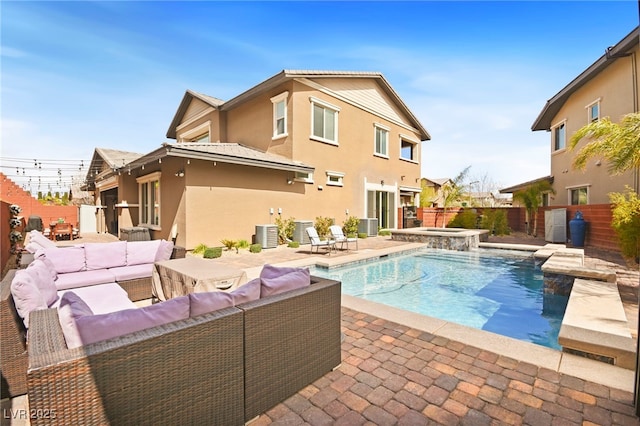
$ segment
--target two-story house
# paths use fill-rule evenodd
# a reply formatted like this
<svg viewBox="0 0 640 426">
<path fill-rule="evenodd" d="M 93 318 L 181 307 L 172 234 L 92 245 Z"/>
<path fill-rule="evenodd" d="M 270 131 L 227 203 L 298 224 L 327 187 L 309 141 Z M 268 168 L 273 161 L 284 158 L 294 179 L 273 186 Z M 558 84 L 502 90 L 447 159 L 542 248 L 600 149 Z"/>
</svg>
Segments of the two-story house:
<svg viewBox="0 0 640 426">
<path fill-rule="evenodd" d="M 552 206 L 589 204 L 609 204 L 609 192 L 624 192 L 626 184 L 638 191 L 640 187 L 640 174 L 638 170 L 631 171 L 619 176 L 610 176 L 607 163 L 603 159 L 595 158 L 590 161 L 584 171 L 573 169 L 572 163 L 576 153 L 590 141 L 586 139 L 580 142 L 573 151 L 568 148 L 569 140 L 576 131 L 587 124 L 607 116 L 614 122 L 619 122 L 624 114 L 640 111 L 640 70 L 639 29 L 638 27 L 615 45 L 606 49 L 605 54 L 579 75 L 547 102 L 532 126 L 533 131 L 550 131 L 550 142 L 551 176 L 547 178 L 552 184 L 556 194 L 547 194 L 548 199 L 544 203 Z M 513 192 L 514 188 L 501 190 L 501 192 Z"/>
<path fill-rule="evenodd" d="M 156 238 L 176 237 L 177 243 L 191 250 L 198 244 L 219 245 L 221 239 L 251 239 L 257 225 L 274 223 L 277 217 L 313 222 L 317 216 L 331 217 L 340 225 L 348 217 L 377 218 L 379 228 L 397 227 L 399 206 L 419 203 L 421 142 L 430 139 L 430 135 L 379 72 L 299 71 L 285 70 L 227 101 L 187 90 L 167 131 L 167 138 L 176 140 L 111 170 L 104 169 L 98 180 L 88 178 L 100 204 L 100 187 L 117 194 L 115 209 L 119 227 L 136 226 L 148 227 Z M 103 180 L 112 180 L 110 186 L 100 185 Z"/>
</svg>

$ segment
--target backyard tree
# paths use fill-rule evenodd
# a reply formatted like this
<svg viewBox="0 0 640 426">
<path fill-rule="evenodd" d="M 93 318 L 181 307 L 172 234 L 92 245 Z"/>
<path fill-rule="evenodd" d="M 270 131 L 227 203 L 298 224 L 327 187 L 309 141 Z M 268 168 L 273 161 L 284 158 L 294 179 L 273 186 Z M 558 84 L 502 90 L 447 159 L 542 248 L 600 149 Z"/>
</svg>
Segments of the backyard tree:
<svg viewBox="0 0 640 426">
<path fill-rule="evenodd" d="M 452 206 L 460 201 L 464 193 L 464 189 L 465 187 L 464 182 L 467 176 L 471 166 L 468 166 L 463 170 L 453 179 L 447 182 L 442 186 L 443 202 L 443 215 L 444 215 L 442 227 L 446 228 L 446 216 L 447 208 Z"/>
<path fill-rule="evenodd" d="M 578 169 L 584 169 L 588 160 L 596 156 L 600 156 L 609 162 L 609 175 L 618 175 L 628 171 L 640 169 L 640 113 L 631 113 L 624 116 L 620 123 L 612 123 L 608 117 L 588 124 L 577 131 L 571 138 L 569 143 L 570 149 L 575 149 L 579 142 L 586 138 L 591 139 L 578 152 L 573 162 L 574 167 Z M 640 257 L 640 203 L 638 199 L 638 189 L 627 188 L 626 194 L 620 193 L 610 193 L 609 195 L 612 205 L 612 226 L 618 235 L 623 255 L 634 257 L 637 263 Z"/>
<path fill-rule="evenodd" d="M 526 212 L 527 230 L 527 234 L 536 237 L 537 235 L 537 221 L 538 209 L 542 204 L 542 198 L 543 194 L 548 192 L 555 193 L 550 183 L 546 179 L 535 183 L 522 190 L 518 191 L 513 194 L 513 199 L 521 202 L 524 204 Z"/>
</svg>

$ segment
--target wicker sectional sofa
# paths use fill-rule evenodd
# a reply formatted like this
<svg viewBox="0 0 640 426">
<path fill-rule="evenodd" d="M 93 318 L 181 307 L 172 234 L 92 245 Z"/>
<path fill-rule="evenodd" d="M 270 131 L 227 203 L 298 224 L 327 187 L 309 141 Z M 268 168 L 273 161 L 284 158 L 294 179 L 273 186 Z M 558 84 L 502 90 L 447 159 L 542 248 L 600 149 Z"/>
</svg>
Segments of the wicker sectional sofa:
<svg viewBox="0 0 640 426">
<path fill-rule="evenodd" d="M 2 398 L 26 394 L 27 349 L 26 340 L 27 328 L 18 312 L 23 311 L 17 308 L 11 288 L 12 283 L 18 271 L 10 269 L 0 284 L 0 363 L 1 381 L 0 386 Z M 70 290 L 90 292 L 102 287 L 114 289 L 110 293 L 126 291 L 125 300 L 130 305 L 120 305 L 121 310 L 131 306 L 133 301 L 152 298 L 152 281 L 153 257 L 148 264 L 138 263 L 134 265 L 112 265 L 118 273 L 109 273 L 107 268 L 87 269 L 85 256 L 85 267 L 71 272 L 56 272 L 54 281 L 58 295 Z M 86 245 L 103 259 L 107 259 L 109 251 L 115 247 L 133 247 L 159 250 L 162 244 L 163 257 L 184 257 L 185 253 L 183 249 L 176 247 L 171 242 L 161 241 L 132 243 L 125 242 L 107 243 L 95 243 Z M 55 263 L 70 265 L 74 263 L 72 259 L 82 259 L 84 246 L 63 248 L 50 248 L 38 253 L 36 259 L 29 265 L 28 270 L 43 261 L 43 256 L 48 258 L 47 265 L 55 269 Z M 107 296 L 105 303 L 110 302 Z M 140 263 L 142 258 L 138 257 Z"/>
<path fill-rule="evenodd" d="M 311 285 L 225 308 L 73 349 L 67 348 L 56 309 L 48 309 L 31 312 L 28 345 L 29 366 L 27 376 L 30 411 L 41 415 L 31 419 L 32 425 L 69 424 L 203 424 L 242 425 L 269 409 L 338 366 L 341 361 L 340 334 L 341 282 L 311 277 Z"/>
</svg>

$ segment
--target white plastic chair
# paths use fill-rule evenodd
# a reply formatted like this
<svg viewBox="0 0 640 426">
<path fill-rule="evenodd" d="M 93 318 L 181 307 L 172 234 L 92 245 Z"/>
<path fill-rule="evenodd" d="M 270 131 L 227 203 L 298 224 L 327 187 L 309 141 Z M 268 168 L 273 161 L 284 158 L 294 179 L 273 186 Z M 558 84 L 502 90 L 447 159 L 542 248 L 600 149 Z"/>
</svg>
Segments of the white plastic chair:
<svg viewBox="0 0 640 426">
<path fill-rule="evenodd" d="M 328 249 L 330 255 L 335 245 L 335 241 L 331 240 L 326 240 L 322 241 L 319 236 L 315 228 L 313 227 L 306 228 L 306 232 L 310 240 L 311 246 L 311 251 L 313 254 L 313 248 L 316 247 L 316 251 L 318 254 L 321 247 Z"/>
<path fill-rule="evenodd" d="M 343 249 L 345 244 L 348 251 L 349 249 L 349 243 L 355 243 L 356 247 L 356 250 L 358 250 L 358 238 L 349 237 L 345 236 L 341 227 L 337 225 L 333 225 L 329 227 L 332 237 L 336 244 L 339 243 L 341 244 L 340 248 Z"/>
</svg>

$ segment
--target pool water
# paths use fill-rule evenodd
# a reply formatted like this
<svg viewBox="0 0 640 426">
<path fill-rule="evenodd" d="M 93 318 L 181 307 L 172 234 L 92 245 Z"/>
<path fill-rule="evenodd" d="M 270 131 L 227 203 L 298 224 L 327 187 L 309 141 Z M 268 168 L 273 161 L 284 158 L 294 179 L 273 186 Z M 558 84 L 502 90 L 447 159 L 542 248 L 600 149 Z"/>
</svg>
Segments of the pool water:
<svg viewBox="0 0 640 426">
<path fill-rule="evenodd" d="M 530 342 L 555 349 L 560 349 L 557 338 L 568 300 L 567 296 L 543 295 L 543 274 L 530 253 L 496 250 L 482 250 L 463 252 L 431 249 L 348 266 L 328 269 L 317 267 L 311 271 L 315 275 L 342 281 L 343 293 L 425 315 Z"/>
</svg>

